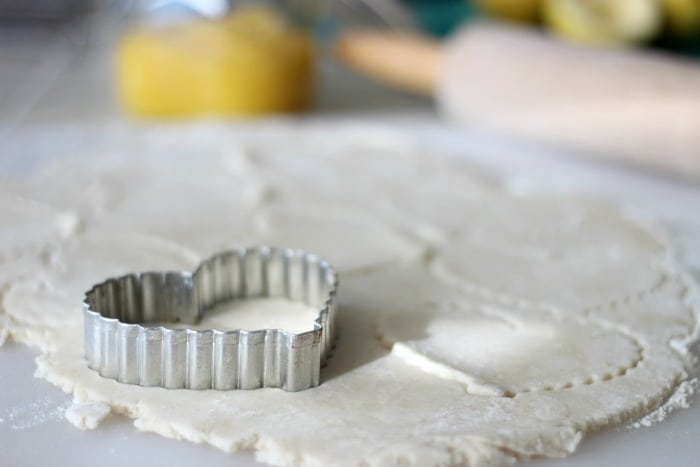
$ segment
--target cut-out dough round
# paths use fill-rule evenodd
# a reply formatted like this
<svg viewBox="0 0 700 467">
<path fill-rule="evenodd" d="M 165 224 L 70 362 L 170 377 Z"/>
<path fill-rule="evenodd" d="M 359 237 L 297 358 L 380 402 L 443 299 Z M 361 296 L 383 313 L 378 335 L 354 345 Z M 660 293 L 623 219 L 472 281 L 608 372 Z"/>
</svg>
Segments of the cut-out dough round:
<svg viewBox="0 0 700 467">
<path fill-rule="evenodd" d="M 519 316 L 506 310 L 484 307 L 471 308 L 456 305 L 415 313 L 386 313 L 377 322 L 377 336 L 383 343 L 392 347 L 392 352 L 406 362 L 438 377 L 458 381 L 467 385 L 467 391 L 474 394 L 511 396 L 524 392 L 565 389 L 584 384 L 607 380 L 623 374 L 643 359 L 643 348 L 634 338 L 614 329 L 593 325 L 589 322 L 556 316 Z"/>
<path fill-rule="evenodd" d="M 136 271 L 165 270 L 190 270 L 199 262 L 198 256 L 186 248 L 163 239 L 132 232 L 115 232 L 107 230 L 87 231 L 84 236 L 76 238 L 53 255 L 50 268 L 42 271 L 31 278 L 15 281 L 4 294 L 3 303 L 7 313 L 12 319 L 29 327 L 42 327 L 57 331 L 69 324 L 82 324 L 82 315 L 78 312 L 84 294 L 93 284 L 105 279 Z"/>
<path fill-rule="evenodd" d="M 611 211 L 609 207 L 584 202 L 568 213 L 563 210 L 567 204 L 535 199 L 528 201 L 519 199 L 517 203 L 504 202 L 505 212 L 493 215 L 494 209 L 466 224 L 464 232 L 445 245 L 437 254 L 433 266 L 435 272 L 445 279 L 462 285 L 473 291 L 481 291 L 491 298 L 509 300 L 517 299 L 551 304 L 580 310 L 590 306 L 602 304 L 651 289 L 664 279 L 658 265 L 663 247 L 653 235 Z M 508 222 L 507 212 L 511 219 L 527 219 L 526 221 Z"/>
<path fill-rule="evenodd" d="M 44 203 L 9 192 L 0 191 L 0 218 L 4 228 L 0 228 L 0 281 L 19 277 L 34 272 L 38 267 L 31 261 L 19 261 L 28 258 L 41 260 L 40 256 L 46 254 L 47 250 L 74 234 L 80 227 L 80 218 L 76 213 L 57 209 Z"/>
<path fill-rule="evenodd" d="M 36 176 L 23 185 L 11 183 L 26 196 L 41 196 L 44 203 L 56 203 L 60 207 L 73 209 L 90 224 L 106 229 L 139 231 L 181 244 L 204 256 L 229 247 L 253 244 L 255 238 L 251 232 L 251 213 L 266 192 L 266 184 L 257 174 L 244 151 L 234 142 L 227 145 L 214 144 L 202 134 L 202 139 L 179 142 L 170 138 L 157 137 L 161 129 L 120 136 L 129 140 L 139 155 L 135 162 L 126 154 L 123 145 L 114 144 L 114 135 L 99 135 L 90 155 L 81 154 L 82 150 L 76 150 L 76 154 L 43 166 Z M 172 157 L 178 157 L 178 163 L 174 165 Z M 79 144 L 71 139 L 69 144 Z"/>
<path fill-rule="evenodd" d="M 367 270 L 418 257 L 422 251 L 421 247 L 387 223 L 352 206 L 339 203 L 332 207 L 317 203 L 305 206 L 289 204 L 276 205 L 262 211 L 257 222 L 262 242 L 272 245 L 287 245 L 313 252 L 325 258 L 332 258 L 333 265 L 338 271 L 353 272 Z"/>
</svg>

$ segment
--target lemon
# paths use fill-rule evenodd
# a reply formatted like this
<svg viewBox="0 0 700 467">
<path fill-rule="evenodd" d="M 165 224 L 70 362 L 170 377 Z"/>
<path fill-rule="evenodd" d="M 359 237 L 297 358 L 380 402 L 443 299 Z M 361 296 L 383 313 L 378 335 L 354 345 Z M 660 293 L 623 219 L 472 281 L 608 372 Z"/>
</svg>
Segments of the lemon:
<svg viewBox="0 0 700 467">
<path fill-rule="evenodd" d="M 538 19 L 540 11 L 541 0 L 477 0 L 476 2 L 482 10 L 491 15 L 498 17 L 516 21 L 529 22 L 533 22 Z"/>
<path fill-rule="evenodd" d="M 690 36 L 700 33 L 700 0 L 662 0 L 662 4 L 667 25 L 670 33 L 677 36 Z"/>
<path fill-rule="evenodd" d="M 558 35 L 576 42 L 591 45 L 610 46 L 630 45 L 648 41 L 658 34 L 662 24 L 662 16 L 660 7 L 657 0 L 545 0 L 543 11 L 545 22 L 549 29 Z"/>
<path fill-rule="evenodd" d="M 188 22 L 164 27 L 141 27 L 128 32 L 121 42 L 117 54 L 117 82 L 121 96 L 126 108 L 136 115 L 154 117 L 177 117 L 202 114 L 229 115 L 246 115 L 298 111 L 307 108 L 313 94 L 313 72 L 314 64 L 313 41 L 308 33 L 293 26 L 273 10 L 262 7 L 241 7 L 226 18 L 216 21 L 193 19 Z"/>
</svg>

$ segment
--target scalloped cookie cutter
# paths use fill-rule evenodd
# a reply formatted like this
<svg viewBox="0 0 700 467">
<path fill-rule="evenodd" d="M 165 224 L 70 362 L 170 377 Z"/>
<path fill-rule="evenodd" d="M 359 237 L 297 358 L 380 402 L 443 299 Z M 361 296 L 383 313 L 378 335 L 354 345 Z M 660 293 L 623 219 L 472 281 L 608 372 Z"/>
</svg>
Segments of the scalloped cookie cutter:
<svg viewBox="0 0 700 467">
<path fill-rule="evenodd" d="M 109 279 L 96 285 L 86 293 L 84 303 L 85 356 L 89 366 L 101 375 L 123 383 L 171 388 L 231 390 L 276 387 L 292 392 L 318 386 L 320 369 L 329 356 L 334 340 L 338 278 L 332 266 L 320 257 L 300 250 L 276 248 L 262 246 L 223 252 L 202 262 L 194 272 L 157 272 L 135 273 Z M 205 313 L 217 305 L 230 301 L 258 297 L 284 297 L 317 308 L 319 313 L 310 330 L 297 334 L 280 329 L 242 330 L 222 331 L 149 327 L 148 323 L 197 323 Z"/>
</svg>

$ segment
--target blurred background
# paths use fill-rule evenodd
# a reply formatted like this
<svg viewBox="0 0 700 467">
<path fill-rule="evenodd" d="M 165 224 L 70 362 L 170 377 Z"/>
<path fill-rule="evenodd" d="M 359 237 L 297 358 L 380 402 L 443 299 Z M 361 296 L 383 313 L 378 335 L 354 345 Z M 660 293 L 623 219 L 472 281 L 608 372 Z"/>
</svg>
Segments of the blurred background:
<svg viewBox="0 0 700 467">
<path fill-rule="evenodd" d="M 122 2 L 93 0 L 31 0 L 20 2 L 1 0 L 0 15 L 0 145 L 22 121 L 118 118 L 168 121 L 206 117 L 236 119 L 285 114 L 356 112 L 436 112 L 448 125 L 502 136 L 517 142 L 532 142 L 573 153 L 696 180 L 700 171 L 700 0 L 378 0 L 372 1 L 328 0 L 257 1 L 198 0 L 146 0 Z"/>
</svg>

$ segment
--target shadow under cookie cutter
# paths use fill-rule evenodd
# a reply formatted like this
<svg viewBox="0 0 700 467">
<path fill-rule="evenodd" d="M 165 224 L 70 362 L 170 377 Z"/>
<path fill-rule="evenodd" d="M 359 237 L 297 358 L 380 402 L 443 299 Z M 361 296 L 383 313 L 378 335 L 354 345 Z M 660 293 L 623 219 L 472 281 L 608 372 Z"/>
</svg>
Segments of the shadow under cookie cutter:
<svg viewBox="0 0 700 467">
<path fill-rule="evenodd" d="M 103 376 L 128 384 L 193 389 L 255 389 L 265 387 L 281 388 L 287 391 L 298 391 L 318 386 L 320 370 L 331 353 L 335 334 L 337 275 L 329 263 L 318 256 L 299 250 L 261 246 L 224 252 L 203 261 L 194 272 L 156 272 L 134 273 L 110 279 L 96 285 L 86 293 L 84 303 L 85 356 L 89 366 Z M 280 329 L 242 330 L 222 331 L 149 327 L 148 323 L 197 323 L 206 312 L 224 302 L 259 297 L 282 297 L 305 303 L 320 310 L 318 316 L 305 332 L 293 333 Z"/>
</svg>

